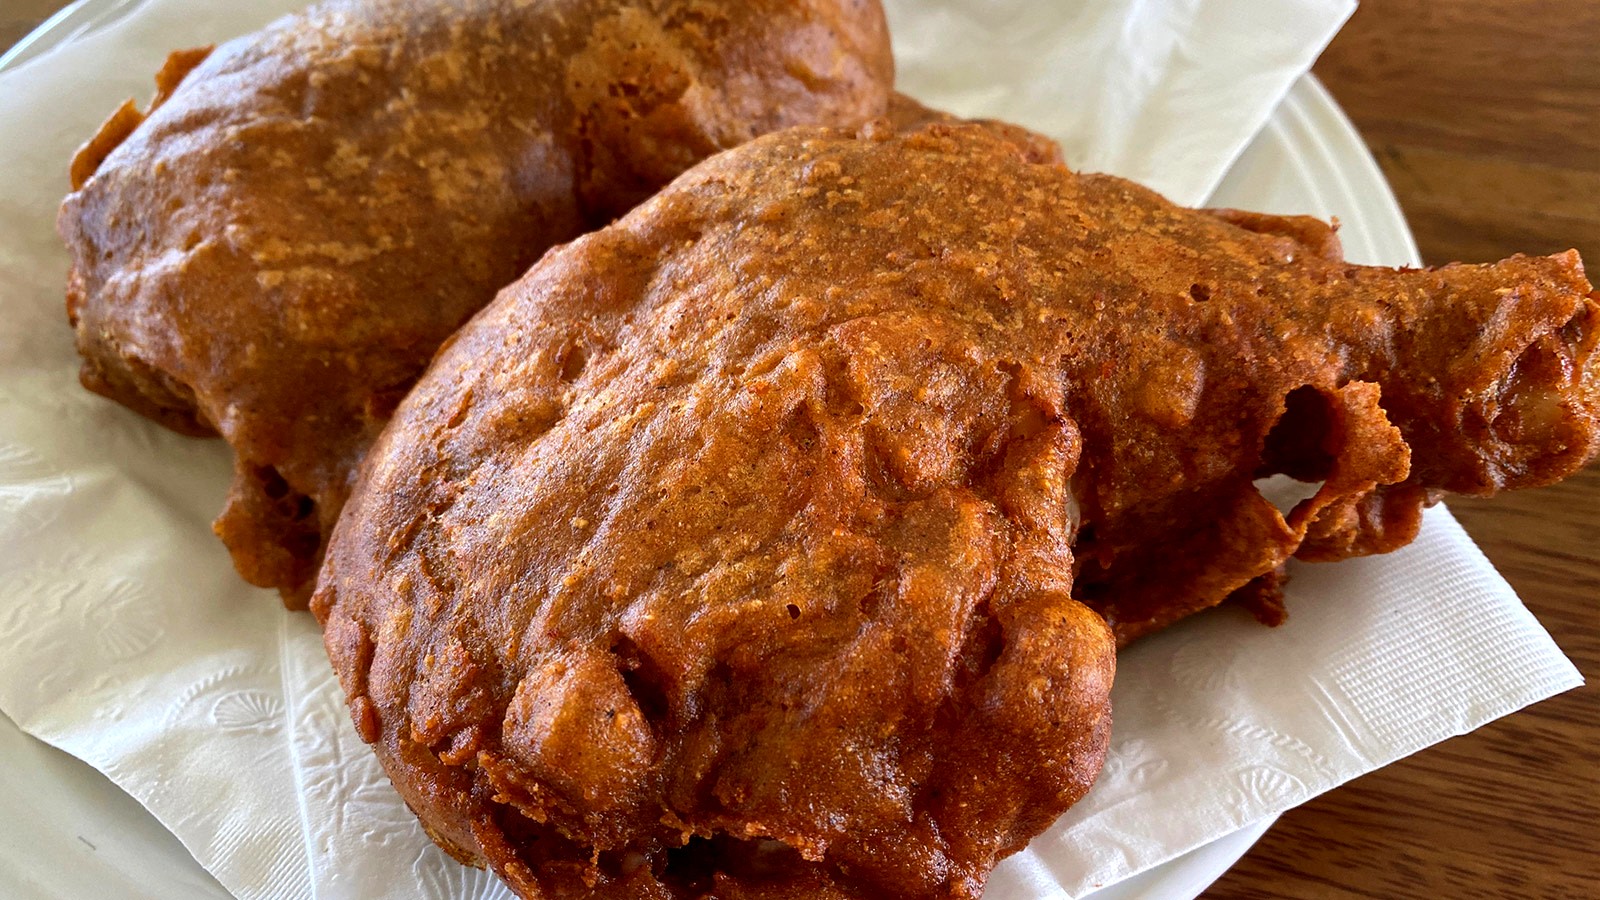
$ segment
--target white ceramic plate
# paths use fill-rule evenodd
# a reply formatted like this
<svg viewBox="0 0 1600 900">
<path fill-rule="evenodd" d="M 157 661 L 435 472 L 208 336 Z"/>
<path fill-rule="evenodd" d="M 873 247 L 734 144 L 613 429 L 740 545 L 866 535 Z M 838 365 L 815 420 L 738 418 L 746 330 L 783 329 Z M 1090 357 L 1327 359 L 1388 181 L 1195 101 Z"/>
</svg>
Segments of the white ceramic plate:
<svg viewBox="0 0 1600 900">
<path fill-rule="evenodd" d="M 0 714 L 0 856 L 0 895 L 15 900 L 74 900 L 86 897 L 146 898 L 168 900 L 230 896 L 146 810 L 94 769 L 25 735 Z M 1417 265 L 1418 253 L 1397 203 L 1357 133 L 1320 84 L 1308 76 L 1295 86 L 1267 126 L 1235 164 L 1211 200 L 1212 205 L 1340 218 L 1348 258 L 1361 264 Z M 1192 900 L 1245 853 L 1273 822 L 1258 822 L 1135 877 L 1096 892 L 1089 900 Z M 114 21 L 140 0 L 78 0 L 0 57 L 2 71 Z"/>
</svg>

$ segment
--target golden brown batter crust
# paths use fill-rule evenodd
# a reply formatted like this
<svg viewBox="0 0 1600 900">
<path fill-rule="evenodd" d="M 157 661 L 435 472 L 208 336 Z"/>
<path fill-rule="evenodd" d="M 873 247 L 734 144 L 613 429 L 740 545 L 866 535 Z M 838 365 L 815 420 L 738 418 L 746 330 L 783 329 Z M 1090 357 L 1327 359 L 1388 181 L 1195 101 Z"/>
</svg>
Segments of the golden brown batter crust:
<svg viewBox="0 0 1600 900">
<path fill-rule="evenodd" d="M 872 0 L 334 0 L 216 49 L 175 53 L 158 78 L 159 95 L 147 116 L 128 103 L 79 154 L 59 227 L 75 258 L 67 296 L 89 387 L 187 434 L 220 433 L 237 452 L 235 486 L 216 527 L 244 577 L 303 603 L 325 537 L 342 505 L 354 465 L 443 339 L 552 245 L 608 222 L 706 155 L 789 124 L 855 124 L 886 112 L 893 69 L 881 9 Z"/>
<path fill-rule="evenodd" d="M 334 537 L 314 607 L 359 729 L 432 834 L 464 861 L 491 865 L 525 897 L 976 897 L 994 863 L 1043 828 L 1087 789 L 1105 749 L 1113 638 L 1082 598 L 1125 640 L 1242 590 L 1270 596 L 1290 554 L 1324 560 L 1391 549 L 1412 538 L 1423 503 L 1438 489 L 1478 493 L 1547 482 L 1568 474 L 1596 451 L 1600 307 L 1574 254 L 1417 272 L 1362 268 L 1339 262 L 1331 230 L 1308 220 L 1183 210 L 1119 178 L 1073 175 L 1017 131 L 938 123 L 910 136 L 800 129 L 766 137 L 704 163 L 613 226 L 552 252 L 452 340 L 376 444 Z M 1326 484 L 1284 518 L 1252 484 L 1275 471 Z"/>
</svg>

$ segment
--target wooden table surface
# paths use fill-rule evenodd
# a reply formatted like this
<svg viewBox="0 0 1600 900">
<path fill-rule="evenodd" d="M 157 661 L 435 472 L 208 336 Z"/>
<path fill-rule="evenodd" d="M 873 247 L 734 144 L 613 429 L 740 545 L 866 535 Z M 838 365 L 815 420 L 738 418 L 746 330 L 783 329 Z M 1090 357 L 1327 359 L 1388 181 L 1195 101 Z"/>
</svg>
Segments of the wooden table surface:
<svg viewBox="0 0 1600 900">
<path fill-rule="evenodd" d="M 1493 499 L 1451 502 L 1458 517 L 1583 673 L 1590 684 L 1380 770 L 1287 813 L 1243 860 L 1204 895 L 1208 898 L 1600 898 L 1600 475 L 1599 464 L 1560 486 Z M 1315 69 L 1361 130 L 1397 192 L 1427 262 L 1486 261 L 1518 252 L 1541 253 L 1577 247 L 1600 269 L 1600 3 L 1595 0 L 1366 0 Z M 2 0 L 0 49 L 65 4 L 59 0 Z"/>
</svg>

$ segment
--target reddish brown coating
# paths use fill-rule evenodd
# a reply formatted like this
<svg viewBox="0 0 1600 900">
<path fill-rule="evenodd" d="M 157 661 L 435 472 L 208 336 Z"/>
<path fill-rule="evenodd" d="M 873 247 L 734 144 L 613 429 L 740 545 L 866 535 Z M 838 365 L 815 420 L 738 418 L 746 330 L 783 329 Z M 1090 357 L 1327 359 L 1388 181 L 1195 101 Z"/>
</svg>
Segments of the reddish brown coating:
<svg viewBox="0 0 1600 900">
<path fill-rule="evenodd" d="M 73 190 L 61 211 L 60 230 L 74 257 L 67 299 L 89 387 L 183 432 L 222 435 L 237 452 L 235 486 L 216 527 L 244 577 L 303 604 L 327 532 L 342 505 L 354 466 L 441 341 L 551 246 L 609 221 L 708 154 L 791 124 L 858 124 L 887 110 L 893 67 L 882 12 L 873 0 L 333 0 L 216 49 L 176 53 L 158 78 L 160 91 L 148 116 L 126 104 L 73 163 Z"/>
<path fill-rule="evenodd" d="M 1403 544 L 1431 489 L 1485 491 L 1558 479 L 1595 452 L 1597 305 L 1573 255 L 1417 272 L 1361 268 L 1338 262 L 1330 229 L 1308 221 L 1184 210 L 1125 180 L 1072 174 L 1014 131 L 937 123 L 909 136 L 800 129 L 766 137 L 704 163 L 616 224 L 553 252 L 461 331 L 437 359 L 373 450 L 334 538 L 313 607 L 360 729 L 432 834 L 465 861 L 491 865 L 526 897 L 975 897 L 994 863 L 1048 824 L 1089 786 L 1105 747 L 1113 637 L 1074 590 L 1129 637 L 1272 577 L 1290 553 L 1329 559 Z M 1254 479 L 1273 470 L 1327 483 L 1286 519 L 1256 493 Z"/>
</svg>

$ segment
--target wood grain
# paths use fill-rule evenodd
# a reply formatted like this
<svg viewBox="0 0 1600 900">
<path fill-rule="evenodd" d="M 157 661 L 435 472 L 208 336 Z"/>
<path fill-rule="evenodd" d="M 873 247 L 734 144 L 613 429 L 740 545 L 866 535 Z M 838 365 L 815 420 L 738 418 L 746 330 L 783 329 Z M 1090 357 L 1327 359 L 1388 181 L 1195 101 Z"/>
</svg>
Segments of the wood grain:
<svg viewBox="0 0 1600 900">
<path fill-rule="evenodd" d="M 1286 814 L 1256 847 L 1204 895 L 1208 898 L 1319 900 L 1326 898 L 1600 898 L 1600 474 L 1596 466 L 1561 486 L 1494 499 L 1452 502 L 1457 516 L 1585 675 L 1589 685 L 1375 772 Z M 1315 69 L 1365 135 L 1402 203 L 1428 263 L 1491 260 L 1517 252 L 1544 253 L 1576 246 L 1591 260 L 1600 260 L 1600 3 L 1595 0 L 1367 0 Z M 58 0 L 0 0 L 0 50 L 64 4 Z"/>
<path fill-rule="evenodd" d="M 1367 138 L 1408 214 L 1426 262 L 1483 261 L 1516 252 L 1544 252 L 1576 246 L 1590 259 L 1600 259 L 1600 83 L 1600 4 L 1590 0 L 1366 0 L 1314 69 Z"/>
</svg>

